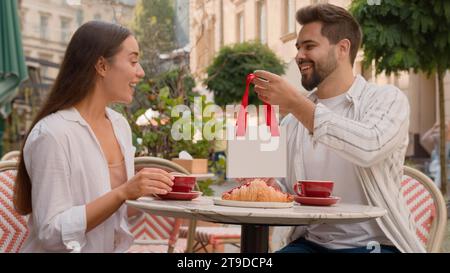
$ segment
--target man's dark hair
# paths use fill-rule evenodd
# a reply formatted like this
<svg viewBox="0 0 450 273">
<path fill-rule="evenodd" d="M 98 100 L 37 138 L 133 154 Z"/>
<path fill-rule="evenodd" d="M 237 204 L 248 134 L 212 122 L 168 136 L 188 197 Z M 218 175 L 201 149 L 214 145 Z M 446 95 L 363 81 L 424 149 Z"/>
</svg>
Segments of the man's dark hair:
<svg viewBox="0 0 450 273">
<path fill-rule="evenodd" d="M 347 39 L 351 42 L 350 53 L 350 61 L 353 66 L 362 38 L 362 32 L 360 26 L 353 16 L 345 9 L 331 4 L 318 4 L 305 7 L 297 11 L 296 18 L 299 24 L 303 25 L 314 22 L 320 22 L 322 25 L 321 34 L 327 38 L 331 44 L 336 44 L 343 39 Z"/>
</svg>

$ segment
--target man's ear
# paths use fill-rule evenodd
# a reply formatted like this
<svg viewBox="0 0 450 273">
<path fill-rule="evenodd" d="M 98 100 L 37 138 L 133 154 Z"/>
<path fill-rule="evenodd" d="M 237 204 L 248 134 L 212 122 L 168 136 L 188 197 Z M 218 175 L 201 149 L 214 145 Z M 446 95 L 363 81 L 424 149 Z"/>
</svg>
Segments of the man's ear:
<svg viewBox="0 0 450 273">
<path fill-rule="evenodd" d="M 342 40 L 338 42 L 337 47 L 338 51 L 338 55 L 340 59 L 346 58 L 350 58 L 350 53 L 351 43 L 349 39 L 342 39 Z"/>
<path fill-rule="evenodd" d="M 107 61 L 104 57 L 100 57 L 97 62 L 95 66 L 95 68 L 97 72 L 101 77 L 105 77 L 108 65 Z"/>
</svg>

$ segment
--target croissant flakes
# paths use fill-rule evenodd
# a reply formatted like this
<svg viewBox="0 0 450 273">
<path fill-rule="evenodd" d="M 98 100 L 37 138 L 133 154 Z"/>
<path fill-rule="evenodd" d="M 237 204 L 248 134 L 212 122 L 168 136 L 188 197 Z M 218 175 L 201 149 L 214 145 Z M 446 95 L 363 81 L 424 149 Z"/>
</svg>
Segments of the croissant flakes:
<svg viewBox="0 0 450 273">
<path fill-rule="evenodd" d="M 293 196 L 279 191 L 272 187 L 267 185 L 263 180 L 256 179 L 251 182 L 247 184 L 243 185 L 228 192 L 223 193 L 222 199 L 226 200 L 243 201 L 268 202 L 293 202 Z"/>
</svg>

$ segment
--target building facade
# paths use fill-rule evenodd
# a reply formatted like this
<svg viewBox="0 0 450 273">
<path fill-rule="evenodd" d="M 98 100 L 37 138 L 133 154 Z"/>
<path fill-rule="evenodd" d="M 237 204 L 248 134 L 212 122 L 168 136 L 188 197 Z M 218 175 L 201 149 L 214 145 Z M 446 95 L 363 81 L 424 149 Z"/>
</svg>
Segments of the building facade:
<svg viewBox="0 0 450 273">
<path fill-rule="evenodd" d="M 284 62 L 288 64 L 286 73 L 282 76 L 295 85 L 301 87 L 301 76 L 294 60 L 297 51 L 295 47 L 296 38 L 301 26 L 295 21 L 295 14 L 298 9 L 311 4 L 320 3 L 329 3 L 346 8 L 350 6 L 351 0 L 216 0 L 190 0 L 190 38 L 192 46 L 190 60 L 190 68 L 195 77 L 201 81 L 205 76 L 205 70 L 221 47 L 245 41 L 258 40 L 268 45 Z M 409 155 L 423 152 L 418 142 L 420 135 L 433 126 L 438 117 L 438 101 L 436 76 L 403 72 L 397 75 L 376 75 L 373 69 L 363 70 L 362 66 L 363 52 L 359 51 L 354 68 L 355 73 L 362 74 L 367 80 L 382 84 L 394 84 L 404 91 L 410 100 L 411 110 L 410 130 L 411 136 Z M 448 72 L 445 81 L 447 118 L 450 118 L 450 75 Z M 199 89 L 205 88 L 199 85 Z"/>
<path fill-rule="evenodd" d="M 65 50 L 72 35 L 79 26 L 88 21 L 93 20 L 102 20 L 110 22 L 115 22 L 126 25 L 131 19 L 133 15 L 135 0 L 122 1 L 114 0 L 21 0 L 20 12 L 24 52 L 27 60 L 30 64 L 38 67 L 43 82 L 51 83 L 55 78 L 58 72 L 58 68 L 63 58 Z"/>
<path fill-rule="evenodd" d="M 71 37 L 78 27 L 89 20 L 100 20 L 127 25 L 132 20 L 136 0 L 19 0 L 19 4 L 23 46 L 27 64 L 29 77 L 21 86 L 17 95 L 12 102 L 12 112 L 8 117 L 3 138 L 4 151 L 18 150 L 25 135 L 31 125 L 32 119 L 46 98 L 57 75 L 68 44 Z"/>
</svg>

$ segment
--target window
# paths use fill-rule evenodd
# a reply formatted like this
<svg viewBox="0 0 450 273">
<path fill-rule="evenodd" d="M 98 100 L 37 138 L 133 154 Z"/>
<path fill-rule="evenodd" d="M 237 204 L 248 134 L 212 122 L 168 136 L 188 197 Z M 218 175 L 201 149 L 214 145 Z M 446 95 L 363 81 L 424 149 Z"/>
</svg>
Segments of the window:
<svg viewBox="0 0 450 273">
<path fill-rule="evenodd" d="M 49 67 L 45 65 L 41 65 L 40 70 L 41 74 L 41 78 L 44 80 L 48 80 L 50 77 L 51 76 L 49 72 Z M 49 54 L 44 53 L 40 53 L 39 55 L 39 59 L 44 60 L 42 61 L 47 61 L 52 62 L 53 60 L 53 56 Z"/>
<path fill-rule="evenodd" d="M 241 43 L 245 41 L 245 33 L 244 16 L 244 12 L 239 12 L 237 16 L 237 40 L 240 44 Z"/>
<path fill-rule="evenodd" d="M 285 8 L 286 14 L 285 18 L 287 19 L 286 25 L 286 27 L 287 25 L 285 34 L 294 33 L 295 31 L 296 24 L 295 13 L 295 0 L 285 0 Z"/>
<path fill-rule="evenodd" d="M 258 37 L 257 37 L 260 41 L 261 43 L 266 44 L 267 42 L 267 14 L 266 1 L 262 0 L 257 2 L 257 33 Z"/>
<path fill-rule="evenodd" d="M 296 11 L 295 4 L 295 0 L 283 0 L 282 4 L 281 13 L 281 19 L 282 17 L 281 26 L 281 39 L 283 42 L 287 42 L 292 40 L 296 38 L 296 22 L 295 15 Z"/>
<path fill-rule="evenodd" d="M 66 18 L 61 18 L 61 42 L 65 43 L 68 42 L 70 34 L 70 20 Z"/>
<path fill-rule="evenodd" d="M 49 23 L 49 16 L 47 15 L 40 15 L 40 38 L 45 40 L 49 39 L 49 31 L 48 27 Z"/>
<path fill-rule="evenodd" d="M 20 11 L 20 25 L 22 33 L 27 31 L 25 31 L 26 21 L 27 23 L 26 19 L 26 15 L 28 10 L 27 9 L 22 7 Z"/>
<path fill-rule="evenodd" d="M 84 19 L 84 15 L 83 10 L 79 9 L 78 11 L 77 9 L 76 18 L 78 26 L 81 26 L 83 23 Z"/>
</svg>

